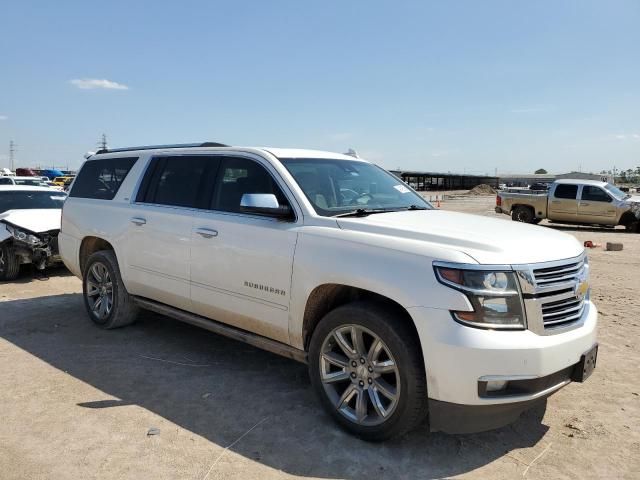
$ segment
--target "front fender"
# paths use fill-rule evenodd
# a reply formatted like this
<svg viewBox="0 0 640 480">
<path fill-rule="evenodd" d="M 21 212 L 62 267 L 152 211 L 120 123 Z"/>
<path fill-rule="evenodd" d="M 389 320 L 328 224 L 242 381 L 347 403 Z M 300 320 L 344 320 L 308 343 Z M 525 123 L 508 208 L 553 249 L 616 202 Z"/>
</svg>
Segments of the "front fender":
<svg viewBox="0 0 640 480">
<path fill-rule="evenodd" d="M 303 349 L 303 320 L 307 301 L 315 288 L 327 284 L 339 284 L 366 290 L 391 299 L 406 309 L 418 306 L 427 306 L 431 308 L 467 310 L 469 305 L 464 295 L 437 282 L 432 265 L 433 260 L 444 260 L 463 263 L 476 263 L 464 253 L 412 240 L 397 238 L 390 241 L 388 237 L 338 229 L 306 228 L 301 230 L 297 243 L 292 277 L 290 315 L 290 336 L 293 346 Z"/>
</svg>

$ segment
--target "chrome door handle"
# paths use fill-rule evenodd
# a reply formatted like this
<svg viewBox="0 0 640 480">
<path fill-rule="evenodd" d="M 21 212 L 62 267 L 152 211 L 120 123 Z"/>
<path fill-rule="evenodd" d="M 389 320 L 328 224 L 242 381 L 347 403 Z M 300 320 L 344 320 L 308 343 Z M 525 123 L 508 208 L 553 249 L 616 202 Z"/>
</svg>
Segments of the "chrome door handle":
<svg viewBox="0 0 640 480">
<path fill-rule="evenodd" d="M 558 200 L 552 200 L 552 203 L 556 204 L 561 202 Z"/>
<path fill-rule="evenodd" d="M 145 219 L 141 217 L 133 217 L 129 220 L 133 223 L 139 226 L 146 224 L 146 219 Z"/>
<path fill-rule="evenodd" d="M 590 206 L 590 203 L 581 202 L 580 205 L 583 206 Z"/>
<path fill-rule="evenodd" d="M 218 235 L 218 231 L 212 229 L 204 228 L 197 228 L 195 232 L 199 235 L 205 238 L 210 238 L 219 236 Z"/>
</svg>

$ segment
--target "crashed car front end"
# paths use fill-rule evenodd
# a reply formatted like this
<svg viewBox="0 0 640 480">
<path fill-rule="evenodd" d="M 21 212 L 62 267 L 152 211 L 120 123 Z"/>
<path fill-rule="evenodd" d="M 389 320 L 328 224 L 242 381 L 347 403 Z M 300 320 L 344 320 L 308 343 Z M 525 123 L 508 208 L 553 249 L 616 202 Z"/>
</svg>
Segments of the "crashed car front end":
<svg viewBox="0 0 640 480">
<path fill-rule="evenodd" d="M 6 221 L 0 221 L 0 224 L 4 224 L 5 228 L 12 239 L 13 247 L 15 253 L 20 259 L 20 263 L 32 263 L 38 270 L 42 270 L 51 265 L 61 261 L 58 248 L 58 239 L 59 229 L 51 230 L 44 232 L 34 232 Z"/>
</svg>

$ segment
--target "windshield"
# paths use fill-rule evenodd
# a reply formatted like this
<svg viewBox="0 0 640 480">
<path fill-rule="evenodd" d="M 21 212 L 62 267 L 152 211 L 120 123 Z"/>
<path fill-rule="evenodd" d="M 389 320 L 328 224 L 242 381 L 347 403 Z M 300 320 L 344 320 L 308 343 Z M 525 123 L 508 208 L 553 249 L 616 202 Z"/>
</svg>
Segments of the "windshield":
<svg viewBox="0 0 640 480">
<path fill-rule="evenodd" d="M 423 209 L 432 209 L 431 205 L 410 189 L 399 179 L 376 165 L 361 161 L 325 159 L 299 159 L 280 159 L 284 165 L 292 175 L 319 215 L 332 216 L 360 209 L 371 210 L 404 210 L 413 206 Z"/>
<path fill-rule="evenodd" d="M 613 195 L 616 199 L 621 200 L 629 196 L 618 188 L 608 183 L 603 187 L 607 190 L 607 191 Z"/>
<path fill-rule="evenodd" d="M 0 191 L 0 213 L 10 210 L 19 209 L 61 209 L 67 194 L 52 190 L 51 192 L 41 191 Z"/>
</svg>

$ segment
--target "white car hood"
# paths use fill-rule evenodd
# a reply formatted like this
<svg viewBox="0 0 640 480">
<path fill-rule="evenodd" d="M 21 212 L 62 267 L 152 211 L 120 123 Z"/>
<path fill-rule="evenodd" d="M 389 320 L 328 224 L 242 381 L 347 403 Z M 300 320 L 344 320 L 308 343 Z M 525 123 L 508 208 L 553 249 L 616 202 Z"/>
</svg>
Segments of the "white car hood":
<svg viewBox="0 0 640 480">
<path fill-rule="evenodd" d="M 516 264 L 535 263 L 572 258 L 581 254 L 585 249 L 573 236 L 559 232 L 550 228 L 462 213 L 437 210 L 425 210 L 423 211 L 409 211 L 375 214 L 364 217 L 346 217 L 337 219 L 340 227 L 344 229 L 418 240 L 463 252 L 482 264 Z"/>
<path fill-rule="evenodd" d="M 35 233 L 41 233 L 53 230 L 59 230 L 61 227 L 61 209 L 18 209 L 6 211 L 0 214 L 0 221 L 4 221 L 16 226 L 20 227 Z"/>
</svg>

